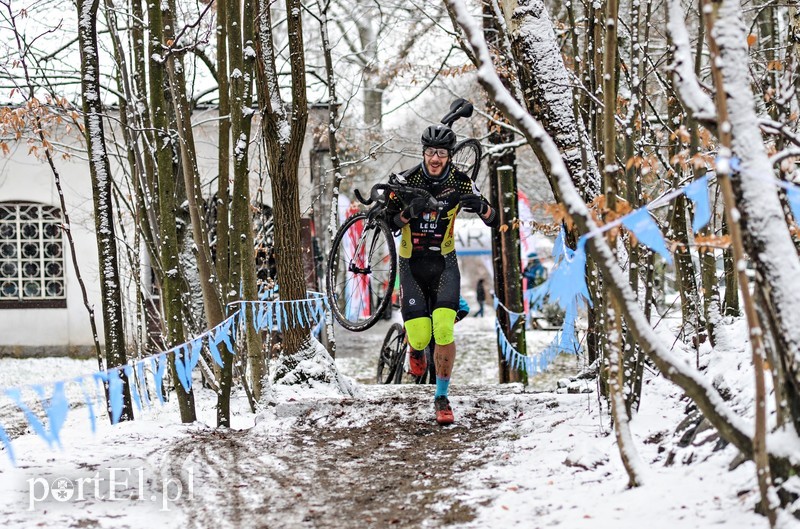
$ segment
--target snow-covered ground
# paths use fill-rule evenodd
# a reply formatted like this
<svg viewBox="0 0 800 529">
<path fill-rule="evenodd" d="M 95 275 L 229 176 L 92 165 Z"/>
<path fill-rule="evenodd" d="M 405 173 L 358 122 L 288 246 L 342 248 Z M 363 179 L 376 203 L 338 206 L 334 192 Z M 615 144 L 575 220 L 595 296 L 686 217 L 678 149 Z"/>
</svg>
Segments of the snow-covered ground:
<svg viewBox="0 0 800 529">
<path fill-rule="evenodd" d="M 759 497 L 752 462 L 728 470 L 737 450 L 719 443 L 714 431 L 700 429 L 690 438 L 676 428 L 686 417 L 687 403 L 680 390 L 655 374 L 648 374 L 641 409 L 632 424 L 636 446 L 648 467 L 645 485 L 629 490 L 607 413 L 596 393 L 556 394 L 554 377 L 577 373 L 581 366 L 572 356 L 559 361 L 556 374 L 533 381 L 536 391 L 517 385 L 496 385 L 493 318 L 468 318 L 458 326 L 459 354 L 451 391 L 457 422 L 452 427 L 440 428 L 432 421 L 432 388 L 427 386 L 382 386 L 360 383 L 355 397 L 342 398 L 301 390 L 274 387 L 274 402 L 253 415 L 240 395 L 235 402 L 232 430 L 214 429 L 214 397 L 208 390 L 197 393 L 199 423 L 180 425 L 174 401 L 143 414 L 139 420 L 111 427 L 102 419 L 92 435 L 85 409 L 71 411 L 62 434 L 63 450 L 50 450 L 42 439 L 22 431 L 13 442 L 18 464 L 14 469 L 4 456 L 0 461 L 0 515 L 5 528 L 54 527 L 149 527 L 165 522 L 177 527 L 363 528 L 386 527 L 543 528 L 547 527 L 641 529 L 723 527 L 733 529 L 769 526 L 766 520 L 752 511 Z M 723 336 L 724 352 L 701 351 L 701 365 L 708 365 L 709 376 L 724 376 L 726 384 L 738 393 L 736 405 L 746 416 L 752 376 L 740 329 L 733 327 Z M 0 360 L 0 385 L 53 380 L 94 371 L 93 361 Z M 363 383 L 373 379 L 377 352 L 385 327 L 357 335 L 340 334 L 338 366 L 344 373 Z M 7 406 L 0 407 L 0 422 L 12 421 L 16 411 Z M 528 333 L 532 342 L 547 343 L 549 333 Z"/>
</svg>

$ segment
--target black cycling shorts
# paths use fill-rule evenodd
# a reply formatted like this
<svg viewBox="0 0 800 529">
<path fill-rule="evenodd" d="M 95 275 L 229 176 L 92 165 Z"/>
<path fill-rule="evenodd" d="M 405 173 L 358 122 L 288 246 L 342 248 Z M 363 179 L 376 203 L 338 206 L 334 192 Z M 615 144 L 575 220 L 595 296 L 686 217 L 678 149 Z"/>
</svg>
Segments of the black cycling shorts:
<svg viewBox="0 0 800 529">
<path fill-rule="evenodd" d="M 460 293 L 460 273 L 455 251 L 444 255 L 437 253 L 416 253 L 409 258 L 399 258 L 399 269 L 401 292 L 402 316 L 405 321 L 420 317 L 430 317 L 433 311 L 438 308 L 448 308 L 458 312 Z"/>
</svg>

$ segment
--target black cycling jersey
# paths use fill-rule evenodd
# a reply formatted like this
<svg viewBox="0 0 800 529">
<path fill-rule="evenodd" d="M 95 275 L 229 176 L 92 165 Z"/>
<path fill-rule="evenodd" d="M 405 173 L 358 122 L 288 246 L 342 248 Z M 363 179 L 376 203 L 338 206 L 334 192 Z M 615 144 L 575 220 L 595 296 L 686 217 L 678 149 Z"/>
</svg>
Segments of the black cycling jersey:
<svg viewBox="0 0 800 529">
<path fill-rule="evenodd" d="M 387 210 L 388 216 L 395 229 L 401 229 L 401 239 L 399 252 L 400 258 L 410 258 L 412 254 L 431 253 L 445 255 L 455 250 L 454 230 L 456 216 L 460 208 L 459 201 L 462 196 L 468 194 L 481 194 L 470 178 L 451 164 L 446 167 L 446 176 L 436 179 L 426 176 L 422 164 L 410 170 L 394 177 L 395 182 L 412 187 L 426 190 L 445 205 L 439 210 L 424 211 L 419 217 L 411 219 L 405 226 L 397 221 L 398 215 L 405 206 L 396 194 L 390 194 Z M 495 228 L 499 218 L 494 214 L 492 219 L 488 222 L 484 220 L 486 224 Z"/>
<path fill-rule="evenodd" d="M 447 308 L 458 312 L 460 292 L 460 273 L 456 256 L 454 233 L 456 217 L 460 209 L 459 202 L 462 196 L 469 194 L 481 195 L 470 178 L 451 164 L 445 168 L 445 175 L 437 179 L 427 176 L 422 164 L 400 175 L 393 175 L 392 182 L 426 190 L 444 205 L 441 209 L 425 211 L 417 218 L 413 218 L 405 225 L 398 218 L 405 205 L 396 194 L 390 194 L 386 212 L 394 227 L 401 230 L 399 269 L 401 287 L 402 313 L 405 321 L 420 317 L 429 317 L 436 308 Z M 481 219 L 489 226 L 496 227 L 500 217 L 493 213 L 490 220 Z"/>
</svg>

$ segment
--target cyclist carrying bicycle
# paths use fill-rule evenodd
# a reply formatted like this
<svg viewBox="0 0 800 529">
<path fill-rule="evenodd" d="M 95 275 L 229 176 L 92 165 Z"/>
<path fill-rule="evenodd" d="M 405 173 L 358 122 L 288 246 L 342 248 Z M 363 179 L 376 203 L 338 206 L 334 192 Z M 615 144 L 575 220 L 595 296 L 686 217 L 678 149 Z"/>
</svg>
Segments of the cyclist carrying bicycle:
<svg viewBox="0 0 800 529">
<path fill-rule="evenodd" d="M 460 273 L 455 251 L 454 231 L 455 219 L 460 210 L 478 214 L 486 225 L 496 229 L 500 221 L 496 211 L 481 194 L 468 175 L 456 169 L 450 160 L 456 141 L 456 134 L 449 126 L 441 124 L 427 127 L 422 135 L 423 162 L 414 168 L 390 177 L 390 183 L 424 189 L 433 195 L 443 206 L 432 211 L 426 198 L 414 198 L 406 206 L 394 192 L 389 196 L 387 215 L 393 228 L 401 231 L 399 254 L 399 271 L 402 303 L 401 308 L 410 348 L 410 374 L 421 377 L 428 365 L 424 350 L 434 336 L 434 361 L 436 372 L 436 392 L 433 400 L 438 424 L 450 424 L 455 420 L 448 398 L 448 390 L 455 357 L 454 324 L 459 307 L 460 289 Z"/>
</svg>

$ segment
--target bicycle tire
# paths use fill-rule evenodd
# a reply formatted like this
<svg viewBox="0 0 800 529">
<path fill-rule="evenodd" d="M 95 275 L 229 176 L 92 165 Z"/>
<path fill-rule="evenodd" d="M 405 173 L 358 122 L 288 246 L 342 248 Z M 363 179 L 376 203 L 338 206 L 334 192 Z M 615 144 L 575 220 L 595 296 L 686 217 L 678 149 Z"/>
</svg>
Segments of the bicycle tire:
<svg viewBox="0 0 800 529">
<path fill-rule="evenodd" d="M 386 335 L 380 351 L 378 363 L 376 380 L 378 384 L 389 384 L 393 382 L 397 379 L 397 371 L 402 371 L 402 360 L 398 361 L 405 353 L 405 331 L 403 325 L 399 323 L 394 323 L 390 328 Z"/>
<path fill-rule="evenodd" d="M 476 185 L 480 169 L 482 157 L 482 148 L 480 142 L 476 139 L 472 138 L 468 138 L 456 144 L 451 155 L 451 162 L 455 165 L 457 169 L 467 174 Z"/>
<path fill-rule="evenodd" d="M 396 250 L 392 233 L 385 221 L 378 219 L 368 220 L 367 213 L 358 213 L 347 219 L 337 232 L 332 243 L 328 264 L 326 290 L 333 315 L 342 327 L 352 331 L 359 332 L 369 329 L 379 320 L 390 303 L 397 271 Z M 348 237 L 350 248 L 343 248 L 344 237 Z M 361 281 L 355 281 L 360 277 L 366 280 L 366 285 Z M 359 289 L 361 296 L 358 300 Z"/>
</svg>

